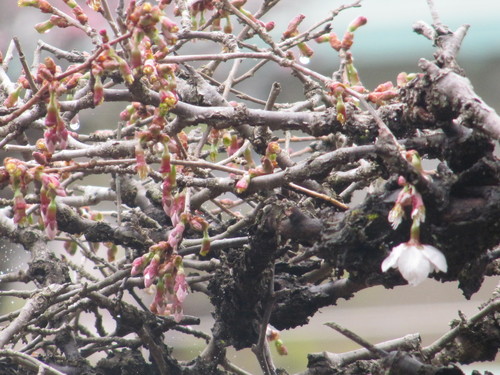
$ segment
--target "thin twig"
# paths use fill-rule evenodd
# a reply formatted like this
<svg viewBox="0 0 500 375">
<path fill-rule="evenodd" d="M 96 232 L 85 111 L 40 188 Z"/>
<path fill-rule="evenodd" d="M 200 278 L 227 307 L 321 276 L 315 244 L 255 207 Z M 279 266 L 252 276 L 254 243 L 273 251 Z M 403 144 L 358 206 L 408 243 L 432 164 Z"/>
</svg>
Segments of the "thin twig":
<svg viewBox="0 0 500 375">
<path fill-rule="evenodd" d="M 495 312 L 500 311 L 500 297 L 497 297 L 494 301 L 474 315 L 466 321 L 462 321 L 455 327 L 449 331 L 437 340 L 428 346 L 422 349 L 421 354 L 426 358 L 430 359 L 435 356 L 435 354 L 442 350 L 445 346 L 459 335 L 462 331 L 468 327 L 472 326 L 477 323 L 486 316 L 490 314 Z"/>
<path fill-rule="evenodd" d="M 289 186 L 295 189 L 305 193 L 316 198 L 322 199 L 329 202 L 330 203 L 343 210 L 348 210 L 349 208 L 348 206 L 341 202 L 325 194 L 319 193 L 301 186 L 294 183 L 289 183 Z"/>
<path fill-rule="evenodd" d="M 325 325 L 335 330 L 365 348 L 376 355 L 381 358 L 387 356 L 388 352 L 377 347 L 359 336 L 353 332 L 333 322 L 326 322 Z"/>
<path fill-rule="evenodd" d="M 13 36 L 13 40 L 15 44 L 16 48 L 18 52 L 19 58 L 23 67 L 23 70 L 25 74 L 25 76 L 29 83 L 31 89 L 35 95 L 38 90 L 38 88 L 35 83 L 28 65 L 23 51 L 18 38 Z"/>
</svg>

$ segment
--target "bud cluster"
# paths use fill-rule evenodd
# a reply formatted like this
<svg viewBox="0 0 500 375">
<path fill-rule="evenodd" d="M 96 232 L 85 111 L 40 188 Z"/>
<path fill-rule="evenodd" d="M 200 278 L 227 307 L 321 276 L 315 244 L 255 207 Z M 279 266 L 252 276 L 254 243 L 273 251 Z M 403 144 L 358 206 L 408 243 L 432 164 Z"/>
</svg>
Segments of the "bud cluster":
<svg viewBox="0 0 500 375">
<path fill-rule="evenodd" d="M 57 223 L 56 218 L 57 206 L 55 200 L 56 196 L 65 196 L 66 192 L 59 182 L 59 176 L 55 174 L 44 173 L 44 166 L 30 167 L 24 162 L 11 157 L 4 158 L 4 167 L 2 180 L 8 180 L 11 187 L 14 193 L 13 200 L 13 220 L 15 224 L 22 225 L 26 224 L 28 219 L 26 212 L 28 206 L 24 198 L 28 188 L 28 184 L 35 180 L 41 184 L 40 191 L 40 212 L 45 230 L 48 238 L 53 239 L 57 232 Z"/>
<path fill-rule="evenodd" d="M 289 23 L 286 29 L 282 35 L 282 39 L 287 39 L 292 38 L 299 35 L 298 27 L 305 18 L 304 14 L 299 14 L 292 19 Z M 310 46 L 305 42 L 301 42 L 297 44 L 302 56 L 308 59 L 313 56 L 314 52 Z M 291 53 L 289 57 L 292 57 Z"/>
<path fill-rule="evenodd" d="M 35 174 L 36 179 L 41 182 L 40 197 L 40 211 L 46 234 L 49 239 L 54 239 L 57 232 L 57 224 L 56 215 L 57 211 L 56 196 L 67 196 L 64 189 L 60 184 L 58 175 L 43 173 L 43 167 L 39 167 Z"/>
<path fill-rule="evenodd" d="M 38 24 L 34 28 L 41 33 L 45 33 L 54 26 L 62 28 L 70 26 L 70 23 L 68 19 L 64 18 L 57 14 L 55 8 L 50 3 L 45 0 L 18 0 L 18 6 L 21 7 L 29 7 L 27 6 L 38 8 L 43 13 L 52 13 L 53 15 L 49 20 Z M 77 4 L 75 0 L 63 0 L 66 5 L 70 7 L 75 18 L 82 25 L 86 25 L 88 21 L 88 16 L 84 12 L 82 8 Z"/>
<path fill-rule="evenodd" d="M 173 315 L 176 321 L 179 322 L 183 315 L 183 304 L 188 293 L 188 287 L 182 261 L 182 257 L 178 254 L 169 241 L 162 241 L 157 244 L 151 246 L 148 253 L 135 259 L 132 264 L 131 275 L 133 276 L 142 272 L 144 276 L 144 284 L 146 288 L 151 288 L 156 281 L 156 290 L 153 302 L 150 306 L 151 312 L 161 315 Z"/>
<path fill-rule="evenodd" d="M 3 181 L 8 179 L 11 187 L 14 192 L 13 203 L 14 223 L 22 225 L 27 221 L 26 213 L 27 205 L 24 198 L 26 192 L 27 186 L 33 177 L 29 171 L 25 163 L 17 159 L 9 157 L 4 158 L 5 175 L 1 177 Z"/>
<path fill-rule="evenodd" d="M 268 174 L 272 174 L 274 170 L 277 166 L 277 156 L 281 151 L 281 150 L 277 142 L 270 142 L 267 147 L 265 155 L 261 159 L 261 165 L 255 168 L 249 168 L 247 172 L 236 182 L 235 188 L 237 193 L 243 193 L 248 189 L 251 179 L 257 176 L 260 176 Z"/>
</svg>

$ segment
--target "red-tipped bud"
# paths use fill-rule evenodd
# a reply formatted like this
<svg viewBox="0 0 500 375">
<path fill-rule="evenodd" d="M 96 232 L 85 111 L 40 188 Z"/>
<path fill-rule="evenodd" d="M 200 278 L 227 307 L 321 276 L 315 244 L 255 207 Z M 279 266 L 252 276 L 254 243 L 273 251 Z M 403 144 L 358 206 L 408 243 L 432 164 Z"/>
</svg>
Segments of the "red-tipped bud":
<svg viewBox="0 0 500 375">
<path fill-rule="evenodd" d="M 331 47 L 337 51 L 341 51 L 340 50 L 342 47 L 342 42 L 334 32 L 331 32 L 329 36 L 329 42 Z"/>
<path fill-rule="evenodd" d="M 345 91 L 345 85 L 339 82 L 334 82 L 328 86 L 330 93 L 336 97 L 343 95 Z"/>
<path fill-rule="evenodd" d="M 398 96 L 398 92 L 395 90 L 386 90 L 388 91 L 378 92 L 373 92 L 368 95 L 368 101 L 378 104 L 382 104 L 382 102 L 390 100 Z"/>
<path fill-rule="evenodd" d="M 353 32 L 359 28 L 367 23 L 367 18 L 363 16 L 360 16 L 356 18 L 356 19 L 352 21 L 348 27 L 348 31 L 351 32 Z"/>
<path fill-rule="evenodd" d="M 166 174 L 171 172 L 171 156 L 166 143 L 164 143 L 164 149 L 162 155 L 160 167 L 159 172 L 163 174 Z"/>
<path fill-rule="evenodd" d="M 137 258 L 133 261 L 131 271 L 131 276 L 134 276 L 140 273 L 146 261 L 146 255 L 144 255 L 142 256 Z"/>
<path fill-rule="evenodd" d="M 182 239 L 185 228 L 185 224 L 181 221 L 180 221 L 169 234 L 168 238 L 168 242 L 173 249 L 176 251 Z"/>
<path fill-rule="evenodd" d="M 341 43 L 341 48 L 345 50 L 349 50 L 353 43 L 354 35 L 353 33 L 348 31 L 348 32 L 345 33 Z"/>
<path fill-rule="evenodd" d="M 294 36 L 298 34 L 298 30 L 297 29 L 300 23 L 304 20 L 305 16 L 303 14 L 299 14 L 292 19 L 288 25 L 286 30 L 283 34 L 283 39 L 286 39 Z"/>
<path fill-rule="evenodd" d="M 95 81 L 93 90 L 94 92 L 94 105 L 96 106 L 101 104 L 104 100 L 104 87 L 100 75 L 95 75 Z"/>
<path fill-rule="evenodd" d="M 146 288 L 148 288 L 152 285 L 156 278 L 158 274 L 158 270 L 159 266 L 160 258 L 157 254 L 151 260 L 148 266 L 145 268 L 143 272 L 144 276 L 144 284 Z"/>
<path fill-rule="evenodd" d="M 374 92 L 381 92 L 389 90 L 393 88 L 394 87 L 392 82 L 391 81 L 387 81 L 387 82 L 380 84 L 375 88 Z"/>
<path fill-rule="evenodd" d="M 237 194 L 238 193 L 242 193 L 248 189 L 250 182 L 251 178 L 250 174 L 246 173 L 236 184 L 235 186 Z"/>
<path fill-rule="evenodd" d="M 266 30 L 266 31 L 270 32 L 269 31 L 273 30 L 275 26 L 275 22 L 273 21 L 269 21 L 271 22 L 266 23 L 264 26 Z"/>
<path fill-rule="evenodd" d="M 57 223 L 56 219 L 57 207 L 54 197 L 50 202 L 45 213 L 44 218 L 45 231 L 47 236 L 50 240 L 54 239 L 57 233 Z"/>
<path fill-rule="evenodd" d="M 131 43 L 131 47 L 130 62 L 131 66 L 135 69 L 141 66 L 142 62 L 142 55 L 139 48 L 139 45 L 135 43 Z"/>
<path fill-rule="evenodd" d="M 45 154 L 37 151 L 36 151 L 32 153 L 32 155 L 35 161 L 41 165 L 46 165 L 48 161 L 47 162 L 47 158 Z"/>
<path fill-rule="evenodd" d="M 80 6 L 78 6 L 73 9 L 73 12 L 76 18 L 80 24 L 85 25 L 88 21 L 88 16 L 85 14 Z"/>
<path fill-rule="evenodd" d="M 125 81 L 129 84 L 132 84 L 134 81 L 134 77 L 130 68 L 126 61 L 122 58 L 118 56 L 115 56 L 116 60 L 118 61 L 119 67 L 120 72 Z"/>
</svg>

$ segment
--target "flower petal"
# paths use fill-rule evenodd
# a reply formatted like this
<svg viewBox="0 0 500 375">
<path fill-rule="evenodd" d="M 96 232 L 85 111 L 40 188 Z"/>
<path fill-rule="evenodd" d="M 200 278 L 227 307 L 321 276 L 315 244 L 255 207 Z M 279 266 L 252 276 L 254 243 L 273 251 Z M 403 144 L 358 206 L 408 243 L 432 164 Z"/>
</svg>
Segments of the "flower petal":
<svg viewBox="0 0 500 375">
<path fill-rule="evenodd" d="M 423 245 L 421 250 L 426 258 L 429 260 L 432 265 L 434 270 L 439 270 L 445 273 L 447 272 L 447 262 L 445 257 L 443 253 L 436 248 L 430 245 Z"/>
<path fill-rule="evenodd" d="M 432 271 L 432 266 L 428 259 L 424 256 L 423 252 L 414 246 L 407 246 L 406 250 L 400 255 L 398 262 L 398 268 L 401 274 L 408 282 L 411 286 L 416 286 L 425 280 L 430 272 Z"/>
<path fill-rule="evenodd" d="M 395 268 L 401 253 L 405 251 L 407 247 L 406 243 L 403 243 L 393 248 L 390 254 L 382 263 L 381 268 L 383 272 L 386 272 L 389 268 L 393 267 Z"/>
</svg>

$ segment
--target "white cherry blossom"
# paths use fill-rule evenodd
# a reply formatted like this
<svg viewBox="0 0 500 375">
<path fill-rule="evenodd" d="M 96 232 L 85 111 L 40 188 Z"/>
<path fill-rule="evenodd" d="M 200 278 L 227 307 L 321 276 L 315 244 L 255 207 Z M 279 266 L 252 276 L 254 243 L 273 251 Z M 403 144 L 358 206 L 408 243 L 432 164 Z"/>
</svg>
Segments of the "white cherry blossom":
<svg viewBox="0 0 500 375">
<path fill-rule="evenodd" d="M 438 271 L 447 272 L 447 264 L 446 259 L 442 252 L 430 245 L 421 244 L 411 239 L 409 242 L 401 244 L 393 248 L 389 256 L 383 262 L 381 266 L 382 271 L 385 272 L 390 268 L 397 268 L 403 277 L 407 280 L 410 285 L 415 286 L 424 281 L 431 272 Z"/>
</svg>

